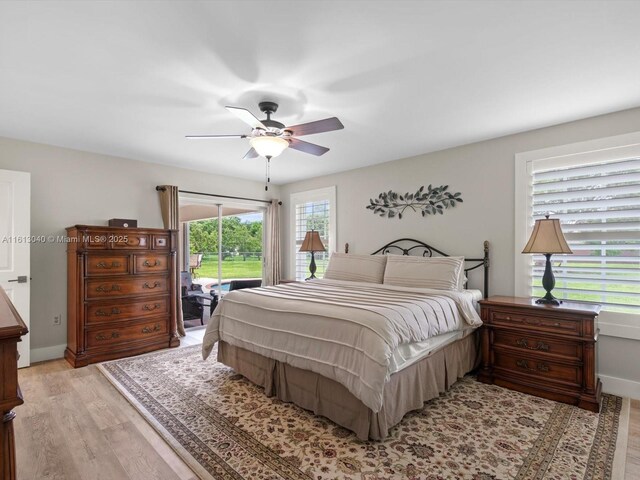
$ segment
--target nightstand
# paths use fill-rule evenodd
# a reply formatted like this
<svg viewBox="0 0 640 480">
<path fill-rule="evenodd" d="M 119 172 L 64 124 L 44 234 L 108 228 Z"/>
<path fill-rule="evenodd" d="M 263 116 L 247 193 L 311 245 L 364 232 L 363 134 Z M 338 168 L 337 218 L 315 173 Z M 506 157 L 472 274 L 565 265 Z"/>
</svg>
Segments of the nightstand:
<svg viewBox="0 0 640 480">
<path fill-rule="evenodd" d="M 597 319 L 601 305 L 565 301 L 558 306 L 536 304 L 535 299 L 512 297 L 491 297 L 481 301 L 481 316 L 484 324 L 481 330 L 482 344 L 482 364 L 477 378 L 484 383 L 494 384 L 526 393 L 574 405 L 598 413 L 600 405 L 601 383 L 595 372 L 596 359 Z"/>
</svg>

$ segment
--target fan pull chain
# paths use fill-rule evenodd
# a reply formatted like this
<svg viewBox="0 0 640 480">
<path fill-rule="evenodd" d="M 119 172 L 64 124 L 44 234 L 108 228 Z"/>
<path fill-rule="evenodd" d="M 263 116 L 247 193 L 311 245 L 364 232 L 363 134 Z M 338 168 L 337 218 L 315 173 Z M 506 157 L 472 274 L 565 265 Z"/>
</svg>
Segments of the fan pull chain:
<svg viewBox="0 0 640 480">
<path fill-rule="evenodd" d="M 268 191 L 268 186 L 270 182 L 270 162 L 271 158 L 272 157 L 268 156 L 265 158 L 267 159 L 266 166 L 266 174 L 265 191 Z"/>
</svg>

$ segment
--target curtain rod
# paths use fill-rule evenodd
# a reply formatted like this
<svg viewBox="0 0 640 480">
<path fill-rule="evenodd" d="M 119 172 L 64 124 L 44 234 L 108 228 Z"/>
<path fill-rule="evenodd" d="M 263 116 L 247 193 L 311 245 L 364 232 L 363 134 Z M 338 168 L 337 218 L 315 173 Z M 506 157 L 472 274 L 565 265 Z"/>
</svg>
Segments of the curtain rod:
<svg viewBox="0 0 640 480">
<path fill-rule="evenodd" d="M 191 191 L 179 190 L 180 193 L 184 193 L 191 194 L 206 196 L 221 198 L 245 200 L 260 202 L 265 203 L 271 203 L 271 201 L 269 200 L 256 199 L 252 198 L 214 194 L 199 192 Z M 165 191 L 167 188 L 160 186 L 156 186 L 156 191 Z M 282 205 L 282 201 L 278 201 L 278 205 Z"/>
</svg>

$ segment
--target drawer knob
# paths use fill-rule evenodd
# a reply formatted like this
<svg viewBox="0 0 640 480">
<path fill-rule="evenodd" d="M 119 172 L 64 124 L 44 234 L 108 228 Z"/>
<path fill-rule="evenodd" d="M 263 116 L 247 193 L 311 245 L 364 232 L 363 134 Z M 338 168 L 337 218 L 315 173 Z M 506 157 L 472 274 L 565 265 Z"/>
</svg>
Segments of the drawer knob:
<svg viewBox="0 0 640 480">
<path fill-rule="evenodd" d="M 111 262 L 111 263 L 110 267 L 106 262 L 102 261 L 101 261 L 96 264 L 96 268 L 108 269 L 117 268 L 121 266 L 121 264 L 119 262 L 115 261 Z"/>
<path fill-rule="evenodd" d="M 549 367 L 546 363 L 542 362 L 538 362 L 535 369 L 530 367 L 527 360 L 517 360 L 515 365 L 523 369 L 533 372 L 542 372 L 544 373 L 549 372 Z"/>
<path fill-rule="evenodd" d="M 147 304 L 146 303 L 143 307 L 143 310 L 148 311 L 152 311 L 160 308 L 161 306 L 161 305 L 157 303 L 151 306 Z"/>
<path fill-rule="evenodd" d="M 511 316 L 506 316 L 506 320 L 511 320 Z"/>
<path fill-rule="evenodd" d="M 108 292 L 119 291 L 121 290 L 119 285 L 118 284 L 114 284 L 110 286 L 108 285 L 101 285 L 96 288 L 96 291 L 108 293 Z"/>
<path fill-rule="evenodd" d="M 153 289 L 159 287 L 161 284 L 161 282 L 155 281 L 152 286 L 150 285 L 146 282 L 144 283 L 143 288 L 149 289 Z"/>
<path fill-rule="evenodd" d="M 519 346 L 530 350 L 541 351 L 548 351 L 549 349 L 549 345 L 539 340 L 535 346 L 531 346 L 528 344 L 528 340 L 525 338 L 521 338 L 516 341 L 517 346 Z"/>
<path fill-rule="evenodd" d="M 120 309 L 116 308 L 112 308 L 110 313 L 105 311 L 101 309 L 97 310 L 95 314 L 97 316 L 107 316 L 116 315 L 121 313 Z"/>
<path fill-rule="evenodd" d="M 149 267 L 154 267 L 161 266 L 161 261 L 159 260 L 155 260 L 154 263 L 149 262 L 149 260 L 145 260 L 143 263 L 144 266 Z"/>
<path fill-rule="evenodd" d="M 142 333 L 148 334 L 156 332 L 159 332 L 161 329 L 160 324 L 155 324 L 153 328 L 146 326 L 141 329 Z"/>
<path fill-rule="evenodd" d="M 109 339 L 109 338 L 114 339 L 119 338 L 120 335 L 119 332 L 115 331 L 113 331 L 110 337 L 107 337 L 104 333 L 100 333 L 95 336 L 96 340 L 103 341 Z"/>
</svg>

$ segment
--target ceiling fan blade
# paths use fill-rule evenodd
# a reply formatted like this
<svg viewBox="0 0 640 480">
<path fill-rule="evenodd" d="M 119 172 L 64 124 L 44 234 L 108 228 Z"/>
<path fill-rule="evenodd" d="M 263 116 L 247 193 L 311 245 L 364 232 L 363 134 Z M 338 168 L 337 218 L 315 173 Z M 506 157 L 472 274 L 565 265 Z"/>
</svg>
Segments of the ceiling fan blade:
<svg viewBox="0 0 640 480">
<path fill-rule="evenodd" d="M 243 159 L 249 159 L 258 157 L 259 155 L 256 150 L 252 147 L 244 156 Z"/>
<path fill-rule="evenodd" d="M 191 139 L 205 139 L 224 138 L 245 138 L 248 136 L 246 135 L 188 135 L 184 138 Z"/>
<path fill-rule="evenodd" d="M 260 128 L 266 130 L 266 128 L 262 122 L 255 117 L 251 112 L 243 108 L 238 107 L 226 106 L 225 108 L 253 128 Z"/>
<path fill-rule="evenodd" d="M 314 134 L 343 129 L 343 125 L 337 117 L 332 117 L 321 120 L 298 125 L 286 127 L 286 130 L 291 131 L 294 136 L 300 136 Z"/>
<path fill-rule="evenodd" d="M 324 154 L 330 150 L 329 148 L 321 146 L 307 142 L 294 138 L 289 139 L 290 144 L 289 147 L 303 152 L 318 156 L 320 156 Z"/>
</svg>

